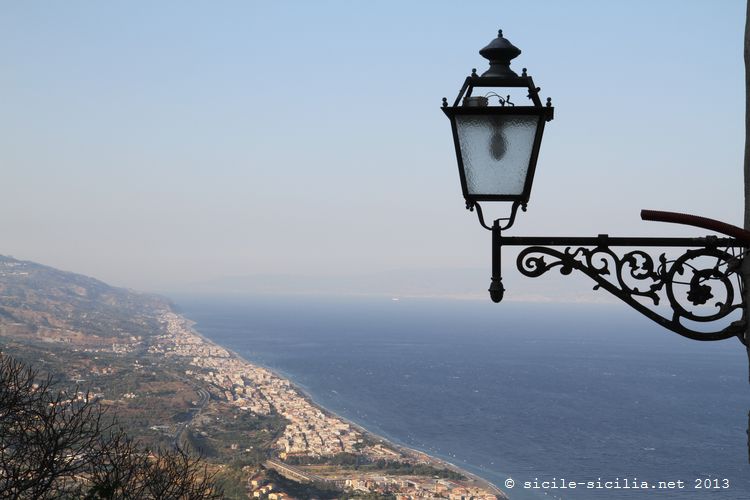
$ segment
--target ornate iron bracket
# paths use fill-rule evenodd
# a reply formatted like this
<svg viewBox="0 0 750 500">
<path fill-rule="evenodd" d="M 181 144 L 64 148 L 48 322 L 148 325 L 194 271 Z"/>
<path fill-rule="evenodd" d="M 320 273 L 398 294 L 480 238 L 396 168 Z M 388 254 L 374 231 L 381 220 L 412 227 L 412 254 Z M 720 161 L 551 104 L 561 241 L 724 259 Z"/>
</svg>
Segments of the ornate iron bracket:
<svg viewBox="0 0 750 500">
<path fill-rule="evenodd" d="M 747 303 L 745 299 L 745 285 L 741 269 L 743 260 L 750 249 L 750 231 L 716 220 L 682 213 L 642 210 L 640 217 L 644 220 L 685 224 L 718 232 L 731 237 L 675 238 L 612 238 L 605 234 L 592 238 L 564 237 L 503 237 L 501 231 L 513 224 L 516 206 L 509 218 L 496 220 L 490 229 L 480 215 L 480 224 L 492 231 L 492 279 L 489 291 L 493 302 L 500 302 L 504 294 L 501 272 L 501 251 L 503 246 L 524 246 L 517 258 L 517 268 L 525 276 L 538 277 L 555 268 L 563 275 L 570 275 L 573 270 L 580 271 L 596 282 L 594 289 L 604 289 L 655 322 L 687 338 L 704 341 L 726 339 L 736 335 L 743 344 L 747 344 Z M 684 248 L 682 255 L 667 257 L 673 252 L 663 252 L 655 259 L 645 248 Z M 625 247 L 628 251 L 617 253 L 612 247 Z M 499 220 L 510 220 L 501 228 Z"/>
<path fill-rule="evenodd" d="M 721 340 L 736 336 L 745 344 L 744 332 L 746 327 L 744 285 L 739 271 L 747 244 L 737 239 L 711 236 L 703 238 L 611 238 L 606 235 L 589 238 L 502 237 L 499 228 L 493 228 L 493 276 L 490 292 L 494 301 L 499 302 L 497 295 L 498 286 L 502 288 L 499 265 L 500 247 L 505 246 L 527 246 L 518 255 L 517 268 L 525 276 L 538 277 L 555 268 L 563 275 L 570 275 L 574 269 L 596 281 L 595 289 L 604 289 L 657 323 L 683 336 L 697 340 Z M 642 247 L 688 247 L 680 256 L 670 258 L 665 251 L 655 259 Z M 611 247 L 639 248 L 619 255 Z M 564 247 L 564 251 L 549 247 Z"/>
</svg>

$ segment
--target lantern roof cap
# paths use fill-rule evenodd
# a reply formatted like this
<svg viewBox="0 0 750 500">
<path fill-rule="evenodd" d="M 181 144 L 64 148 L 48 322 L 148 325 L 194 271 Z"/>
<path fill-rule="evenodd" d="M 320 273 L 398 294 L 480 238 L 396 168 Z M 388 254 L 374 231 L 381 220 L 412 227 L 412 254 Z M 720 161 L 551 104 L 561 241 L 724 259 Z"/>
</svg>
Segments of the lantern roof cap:
<svg viewBox="0 0 750 500">
<path fill-rule="evenodd" d="M 480 55 L 489 60 L 490 68 L 481 75 L 481 77 L 502 77 L 509 78 L 518 77 L 517 73 L 510 69 L 510 61 L 521 54 L 521 50 L 515 46 L 507 39 L 503 37 L 502 30 L 498 30 L 498 37 L 493 40 L 486 46 L 479 51 Z"/>
</svg>

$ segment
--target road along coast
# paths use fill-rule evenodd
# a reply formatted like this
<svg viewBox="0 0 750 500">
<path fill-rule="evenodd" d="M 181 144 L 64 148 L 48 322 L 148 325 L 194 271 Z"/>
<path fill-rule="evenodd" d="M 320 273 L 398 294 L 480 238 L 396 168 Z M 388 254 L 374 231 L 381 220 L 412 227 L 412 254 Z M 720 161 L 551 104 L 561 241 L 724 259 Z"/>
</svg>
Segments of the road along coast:
<svg viewBox="0 0 750 500">
<path fill-rule="evenodd" d="M 162 333 L 153 339 L 148 351 L 185 364 L 185 376 L 197 385 L 243 411 L 259 415 L 279 414 L 288 422 L 281 435 L 274 442 L 267 465 L 298 480 L 308 474 L 310 480 L 321 480 L 351 492 L 390 493 L 402 499 L 422 497 L 491 499 L 508 497 L 491 483 L 454 465 L 421 452 L 389 442 L 315 404 L 310 397 L 285 378 L 264 367 L 254 364 L 196 332 L 192 321 L 172 311 L 165 311 L 158 317 L 163 326 Z M 373 467 L 353 467 L 341 461 L 342 456 Z M 200 398 L 203 406 L 207 403 L 203 393 Z"/>
</svg>

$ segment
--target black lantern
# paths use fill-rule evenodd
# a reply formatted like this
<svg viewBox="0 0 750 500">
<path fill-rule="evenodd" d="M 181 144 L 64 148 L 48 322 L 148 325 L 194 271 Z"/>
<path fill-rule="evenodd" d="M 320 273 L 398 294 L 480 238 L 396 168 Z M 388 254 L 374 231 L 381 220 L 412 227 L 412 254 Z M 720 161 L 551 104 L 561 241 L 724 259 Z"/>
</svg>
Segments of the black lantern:
<svg viewBox="0 0 750 500">
<path fill-rule="evenodd" d="M 479 77 L 474 69 L 466 79 L 453 105 L 448 105 L 447 99 L 443 99 L 443 112 L 450 118 L 463 194 L 469 208 L 473 209 L 478 201 L 514 201 L 514 214 L 518 204 L 524 205 L 528 202 L 541 142 L 545 122 L 552 120 L 554 111 L 550 100 L 543 106 L 538 95 L 539 90 L 524 68 L 522 75 L 518 76 L 509 66 L 512 59 L 522 52 L 502 36 L 501 30 L 496 38 L 479 53 L 490 61 L 490 68 Z M 531 105 L 519 107 L 493 90 L 485 95 L 472 95 L 479 88 L 485 89 L 518 88 L 527 88 Z"/>
<path fill-rule="evenodd" d="M 691 225 L 720 233 L 729 237 L 710 236 L 694 238 L 620 238 L 601 234 L 595 237 L 523 236 L 506 236 L 503 232 L 512 226 L 519 207 L 524 209 L 529 199 L 545 123 L 553 119 L 554 110 L 549 99 L 544 106 L 539 97 L 539 90 L 524 68 L 520 76 L 510 69 L 510 61 L 522 52 L 499 33 L 497 37 L 479 53 L 490 61 L 490 68 L 480 76 L 475 71 L 465 80 L 453 105 L 443 98 L 442 111 L 450 118 L 463 195 L 468 209 L 476 211 L 480 224 L 492 232 L 492 273 L 489 289 L 491 300 L 499 303 L 504 297 L 501 268 L 501 249 L 505 246 L 525 247 L 517 255 L 516 266 L 522 275 L 536 277 L 556 268 L 565 276 L 575 270 L 589 276 L 596 284 L 595 289 L 606 290 L 649 318 L 680 335 L 696 340 L 719 340 L 737 336 L 745 344 L 748 325 L 744 278 L 739 271 L 750 249 L 750 232 L 716 220 L 686 214 L 643 210 L 642 219 Z M 512 202 L 509 216 L 485 224 L 480 201 Z M 473 95 L 477 89 L 496 89 L 526 88 L 531 105 L 517 107 L 506 94 L 493 91 Z M 688 248 L 676 256 L 665 252 L 653 257 L 648 250 L 652 248 L 679 248 Z M 628 251 L 615 252 L 619 246 Z"/>
</svg>

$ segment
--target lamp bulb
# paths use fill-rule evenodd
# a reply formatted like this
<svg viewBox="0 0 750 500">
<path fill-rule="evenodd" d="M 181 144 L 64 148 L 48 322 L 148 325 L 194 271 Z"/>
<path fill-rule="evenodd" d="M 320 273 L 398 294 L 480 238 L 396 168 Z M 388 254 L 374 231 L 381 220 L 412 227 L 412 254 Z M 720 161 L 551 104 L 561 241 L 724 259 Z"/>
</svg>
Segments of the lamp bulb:
<svg viewBox="0 0 750 500">
<path fill-rule="evenodd" d="M 502 132 L 499 128 L 496 128 L 491 138 L 490 143 L 490 152 L 493 159 L 497 160 L 501 160 L 504 156 L 506 152 L 506 142 L 504 136 Z"/>
</svg>

